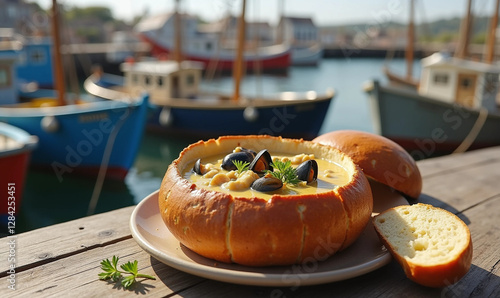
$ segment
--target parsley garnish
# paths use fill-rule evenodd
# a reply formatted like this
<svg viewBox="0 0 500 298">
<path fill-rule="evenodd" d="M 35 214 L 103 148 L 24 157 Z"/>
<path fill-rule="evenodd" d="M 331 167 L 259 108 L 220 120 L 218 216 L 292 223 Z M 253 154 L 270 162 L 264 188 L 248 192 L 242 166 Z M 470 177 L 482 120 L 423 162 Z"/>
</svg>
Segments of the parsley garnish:
<svg viewBox="0 0 500 298">
<path fill-rule="evenodd" d="M 239 174 L 240 174 L 245 171 L 249 169 L 250 162 L 246 162 L 239 160 L 232 160 L 233 164 L 236 166 L 238 173 Z"/>
<path fill-rule="evenodd" d="M 278 159 L 275 159 L 271 164 L 271 165 L 274 169 L 274 171 L 268 171 L 268 174 L 269 173 L 276 178 L 280 179 L 283 183 L 286 183 L 294 185 L 299 184 L 300 180 L 297 175 L 296 169 L 292 167 L 290 159 L 285 162 L 284 162 Z"/>
<path fill-rule="evenodd" d="M 117 266 L 118 265 L 119 257 L 113 256 L 111 261 L 108 259 L 103 260 L 100 264 L 101 264 L 101 268 L 104 272 L 98 273 L 99 279 L 104 280 L 110 279 L 116 282 L 120 280 L 123 287 L 127 289 L 131 287 L 136 281 L 136 278 L 143 278 L 155 280 L 157 279 L 154 276 L 138 273 L 138 261 L 130 262 L 123 264 L 119 267 L 124 271 L 120 271 Z M 122 274 L 130 274 L 124 277 Z"/>
</svg>

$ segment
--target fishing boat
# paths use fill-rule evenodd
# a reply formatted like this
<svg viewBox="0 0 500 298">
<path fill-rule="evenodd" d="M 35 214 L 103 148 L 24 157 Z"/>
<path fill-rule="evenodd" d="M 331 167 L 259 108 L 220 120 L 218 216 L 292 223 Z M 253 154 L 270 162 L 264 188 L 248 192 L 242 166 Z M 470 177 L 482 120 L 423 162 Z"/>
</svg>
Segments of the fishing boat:
<svg viewBox="0 0 500 298">
<path fill-rule="evenodd" d="M 323 56 L 323 49 L 321 44 L 319 42 L 309 45 L 306 44 L 302 45 L 293 45 L 291 48 L 291 65 L 296 66 L 318 66 Z"/>
<path fill-rule="evenodd" d="M 133 97 L 138 93 L 145 91 L 149 92 L 151 103 L 156 106 L 153 113 L 147 123 L 147 129 L 168 134 L 206 138 L 226 134 L 266 134 L 311 139 L 317 136 L 334 95 L 334 90 L 327 91 L 322 95 L 312 91 L 300 93 L 296 92 L 285 92 L 263 98 L 240 97 L 233 100 L 230 94 L 204 92 L 199 90 L 202 68 L 194 62 L 183 61 L 181 66 L 172 61 L 144 61 L 123 64 L 124 77 L 108 74 L 92 74 L 84 83 L 84 88 L 88 93 L 98 97 L 116 101 L 129 97 Z"/>
<path fill-rule="evenodd" d="M 183 13 L 182 18 L 177 10 L 174 13 L 169 13 L 152 16 L 145 19 L 140 22 L 135 26 L 135 30 L 143 41 L 151 45 L 151 53 L 155 56 L 172 56 L 175 52 L 176 47 L 179 42 L 174 31 L 178 31 L 176 27 L 182 28 L 183 49 L 182 53 L 183 59 L 193 61 L 202 62 L 205 68 L 210 71 L 216 71 L 224 73 L 229 73 L 233 70 L 236 57 L 236 48 L 233 42 L 224 43 L 222 35 L 224 31 L 222 28 L 214 32 L 201 32 L 197 27 L 198 19 Z M 257 46 L 244 50 L 243 58 L 244 64 L 244 69 L 249 72 L 261 71 L 268 72 L 286 72 L 290 65 L 291 57 L 290 47 L 286 44 L 276 44 L 274 45 L 263 45 Z M 178 16 L 182 21 L 177 21 Z M 228 18 L 229 22 L 233 18 Z"/>
<path fill-rule="evenodd" d="M 38 138 L 17 127 L 4 123 L 0 123 L 0 169 L 0 182 L 5 188 L 0 197 L 0 201 L 4 203 L 0 207 L 0 223 L 4 226 L 8 218 L 16 215 L 21 205 L 25 179 L 30 158 L 31 153 L 36 147 L 38 142 Z M 10 228 L 16 228 L 14 226 Z"/>
<path fill-rule="evenodd" d="M 70 96 L 65 90 L 64 75 L 62 69 L 60 49 L 60 42 L 58 30 L 54 30 L 54 71 L 57 90 L 51 90 L 53 96 L 47 97 L 38 97 L 21 103 L 15 72 L 15 59 L 5 59 L 4 66 L 0 68 L 0 78 L 4 78 L 3 83 L 6 90 L 0 101 L 0 122 L 8 123 L 24 130 L 30 134 L 37 136 L 39 140 L 37 148 L 33 151 L 31 162 L 32 166 L 47 168 L 52 171 L 61 182 L 67 174 L 76 173 L 118 179 L 123 179 L 132 165 L 138 150 L 144 127 L 148 108 L 148 95 L 141 96 L 132 102 L 88 101 L 77 99 L 70 101 Z M 58 16 L 56 0 L 53 0 L 53 16 Z M 16 51 L 4 50 L 7 56 L 16 55 Z M 53 28 L 59 28 L 57 18 L 53 18 Z M 36 92 L 32 92 L 32 96 L 36 96 Z"/>
<path fill-rule="evenodd" d="M 130 61 L 121 65 L 125 76 L 119 77 L 99 72 L 93 74 L 84 83 L 85 90 L 90 94 L 115 101 L 127 96 L 132 97 L 141 92 L 149 92 L 151 103 L 157 106 L 155 114 L 148 122 L 148 127 L 153 130 L 161 131 L 170 134 L 187 135 L 199 137 L 214 137 L 225 134 L 264 134 L 311 139 L 317 136 L 334 95 L 333 90 L 327 90 L 323 96 L 312 90 L 304 93 L 292 92 L 285 92 L 272 96 L 254 98 L 242 96 L 240 92 L 240 83 L 243 66 L 241 61 L 242 51 L 238 51 L 237 67 L 233 73 L 234 85 L 234 94 L 220 94 L 204 92 L 199 88 L 203 67 L 199 62 L 183 60 L 171 61 Z M 240 24 L 240 35 L 244 31 L 244 10 L 243 8 Z M 239 35 L 239 50 L 243 47 L 244 36 Z"/>
<path fill-rule="evenodd" d="M 500 145 L 500 110 L 496 103 L 500 72 L 500 66 L 493 64 L 494 48 L 494 39 L 489 37 L 484 62 L 468 59 L 468 34 L 470 34 L 470 15 L 471 1 L 468 0 L 468 11 L 461 28 L 461 40 L 454 56 L 443 53 L 435 53 L 421 60 L 422 69 L 418 89 L 389 85 L 383 86 L 377 81 L 368 82 L 364 90 L 368 92 L 372 108 L 375 132 L 394 140 L 410 152 L 416 159 Z M 492 20 L 491 32 L 496 28 L 499 5 L 498 0 Z"/>
</svg>

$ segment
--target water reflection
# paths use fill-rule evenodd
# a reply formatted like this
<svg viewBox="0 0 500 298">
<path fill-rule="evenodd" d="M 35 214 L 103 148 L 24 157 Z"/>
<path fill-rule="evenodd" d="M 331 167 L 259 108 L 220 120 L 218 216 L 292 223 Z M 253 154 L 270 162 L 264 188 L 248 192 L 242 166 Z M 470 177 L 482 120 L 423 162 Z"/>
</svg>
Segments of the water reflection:
<svg viewBox="0 0 500 298">
<path fill-rule="evenodd" d="M 34 229 L 86 216 L 88 207 L 95 183 L 95 179 L 85 177 L 73 176 L 70 174 L 66 175 L 63 182 L 59 182 L 55 174 L 45 170 L 30 170 L 27 177 L 24 194 L 16 222 L 16 233 Z M 105 181 L 103 185 L 99 201 L 96 207 L 96 213 L 104 212 L 131 205 L 134 203 L 133 197 L 127 185 L 122 181 Z"/>
<path fill-rule="evenodd" d="M 181 138 L 149 133 L 145 135 L 141 144 L 140 151 L 135 163 L 134 167 L 126 178 L 125 182 L 129 187 L 134 197 L 134 203 L 137 204 L 148 195 L 159 188 L 164 175 L 169 165 L 179 154 L 182 149 L 192 143 L 198 141 L 195 139 Z"/>
</svg>

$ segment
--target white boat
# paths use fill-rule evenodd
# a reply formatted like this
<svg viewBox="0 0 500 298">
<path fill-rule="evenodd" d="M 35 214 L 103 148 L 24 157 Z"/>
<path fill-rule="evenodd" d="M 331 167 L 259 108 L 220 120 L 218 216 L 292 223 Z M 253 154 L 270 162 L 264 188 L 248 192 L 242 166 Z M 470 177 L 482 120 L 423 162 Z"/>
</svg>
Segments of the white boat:
<svg viewBox="0 0 500 298">
<path fill-rule="evenodd" d="M 418 89 L 392 85 L 382 86 L 376 81 L 364 86 L 371 100 L 375 132 L 394 140 L 411 153 L 416 159 L 420 159 L 438 155 L 462 152 L 469 150 L 500 145 L 500 110 L 496 103 L 500 73 L 500 66 L 493 64 L 495 34 L 491 34 L 487 44 L 484 62 L 468 60 L 468 38 L 471 22 L 471 0 L 467 2 L 468 9 L 461 28 L 461 37 L 454 56 L 441 53 L 436 53 L 421 60 L 422 69 Z M 497 24 L 500 0 L 496 0 L 496 8 L 492 17 L 492 24 Z M 492 25 L 489 32 L 494 32 L 496 25 Z"/>
<path fill-rule="evenodd" d="M 291 64 L 295 66 L 317 66 L 321 60 L 323 56 L 323 49 L 320 43 L 318 43 L 308 46 L 307 45 L 303 46 L 298 45 L 296 46 L 292 46 L 291 51 L 292 52 L 291 59 Z"/>
<path fill-rule="evenodd" d="M 451 57 L 436 53 L 422 60 L 422 74 L 418 91 L 403 87 L 391 86 L 382 86 L 376 81 L 367 85 L 365 89 L 369 94 L 372 108 L 375 132 L 396 141 L 413 155 L 417 159 L 438 155 L 500 145 L 500 111 L 495 102 L 498 86 L 500 67 L 494 65 Z"/>
</svg>

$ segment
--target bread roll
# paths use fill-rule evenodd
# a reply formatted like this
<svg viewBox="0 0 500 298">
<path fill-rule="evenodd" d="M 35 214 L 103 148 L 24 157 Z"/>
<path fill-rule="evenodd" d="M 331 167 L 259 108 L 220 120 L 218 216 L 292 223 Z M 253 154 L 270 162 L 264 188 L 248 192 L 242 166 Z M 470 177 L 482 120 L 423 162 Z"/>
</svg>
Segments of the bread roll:
<svg viewBox="0 0 500 298">
<path fill-rule="evenodd" d="M 375 134 L 360 131 L 350 130 L 340 130 L 327 133 L 319 136 L 312 141 L 331 146 L 342 151 L 351 157 L 362 169 L 364 174 L 376 181 L 383 183 L 408 196 L 415 199 L 419 197 L 422 189 L 422 180 L 420 172 L 414 160 L 409 153 L 396 143 L 389 139 Z"/>
<path fill-rule="evenodd" d="M 200 255 L 223 262 L 231 262 L 251 266 L 286 265 L 324 259 L 347 247 L 356 240 L 366 225 L 371 219 L 373 204 L 372 194 L 368 181 L 359 167 L 347 155 L 336 149 L 316 143 L 306 141 L 266 136 L 229 136 L 195 143 L 184 149 L 168 168 L 160 188 L 159 197 L 159 205 L 162 218 L 172 234 L 184 245 Z M 349 178 L 346 184 L 318 194 L 281 195 L 276 193 L 269 199 L 254 197 L 249 198 L 238 196 L 238 192 L 220 192 L 201 187 L 182 177 L 183 171 L 199 158 L 230 152 L 239 146 L 258 151 L 265 148 L 271 152 L 298 154 L 303 153 L 314 154 L 316 159 L 324 159 L 335 162 L 345 169 Z"/>
<path fill-rule="evenodd" d="M 466 224 L 455 215 L 445 210 L 428 205 L 419 203 L 414 205 L 400 206 L 389 209 L 375 217 L 373 221 L 376 232 L 385 246 L 402 266 L 408 278 L 422 285 L 430 287 L 443 287 L 455 283 L 467 273 L 471 265 L 472 255 L 472 242 L 469 230 Z"/>
</svg>

